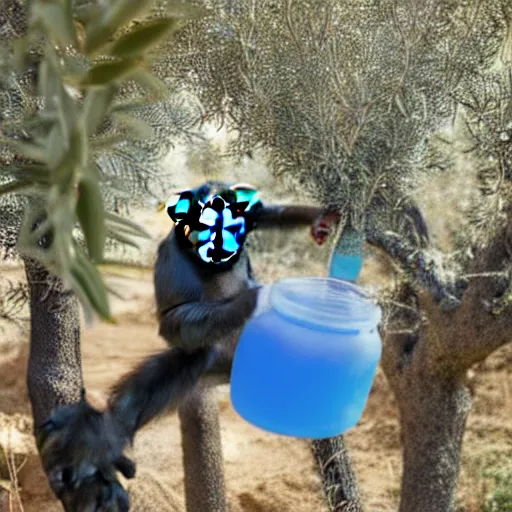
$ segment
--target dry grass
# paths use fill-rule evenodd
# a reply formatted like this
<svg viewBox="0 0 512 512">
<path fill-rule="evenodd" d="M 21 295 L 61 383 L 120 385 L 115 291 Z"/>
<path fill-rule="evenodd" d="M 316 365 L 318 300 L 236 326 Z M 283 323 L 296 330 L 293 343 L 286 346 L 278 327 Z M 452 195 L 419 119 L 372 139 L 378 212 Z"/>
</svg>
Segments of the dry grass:
<svg viewBox="0 0 512 512">
<path fill-rule="evenodd" d="M 2 491 L 0 495 L 0 510 L 7 512 L 24 512 L 24 507 L 22 502 L 21 491 L 18 479 L 18 475 L 25 465 L 28 459 L 28 455 L 26 452 L 26 441 L 22 438 L 28 434 L 20 432 L 20 426 L 27 423 L 24 419 L 17 416 L 10 416 L 2 415 L 0 431 L 0 474 L 2 478 L 0 480 L 0 487 Z"/>
</svg>

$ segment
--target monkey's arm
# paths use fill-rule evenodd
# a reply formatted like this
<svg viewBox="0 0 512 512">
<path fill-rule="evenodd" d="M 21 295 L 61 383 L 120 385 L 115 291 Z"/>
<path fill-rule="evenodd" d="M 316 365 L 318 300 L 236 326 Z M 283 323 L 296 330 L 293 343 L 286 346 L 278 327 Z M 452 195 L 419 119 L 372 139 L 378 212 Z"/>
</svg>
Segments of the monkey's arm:
<svg viewBox="0 0 512 512">
<path fill-rule="evenodd" d="M 302 206 L 290 205 L 288 206 L 267 206 L 255 211 L 248 216 L 256 229 L 287 228 L 292 228 L 309 225 L 311 229 L 311 234 L 313 238 L 318 245 L 322 245 L 331 231 L 334 224 L 338 223 L 341 217 L 340 213 L 332 209 L 310 206 Z"/>
<path fill-rule="evenodd" d="M 203 347 L 210 347 L 226 338 L 226 333 L 232 333 L 243 326 L 255 309 L 257 302 L 259 288 L 247 288 L 232 298 L 214 301 L 196 301 L 179 305 L 160 313 L 160 329 L 159 334 L 171 344 L 182 348 L 187 351 L 194 351 Z"/>
<path fill-rule="evenodd" d="M 243 326 L 255 309 L 258 300 L 259 288 L 247 288 L 233 297 L 225 300 L 209 301 L 193 301 L 173 307 L 160 314 L 160 335 L 175 347 L 145 360 L 132 372 L 120 380 L 114 387 L 110 397 L 108 409 L 122 428 L 127 438 L 132 440 L 137 430 L 163 412 L 176 409 L 183 398 L 196 384 L 200 378 L 216 360 L 216 351 L 214 345 L 232 341 L 234 333 Z"/>
<path fill-rule="evenodd" d="M 288 205 L 275 205 L 271 206 L 266 206 L 254 212 L 252 220 L 256 223 L 256 229 L 265 229 L 281 227 L 296 227 L 312 225 L 317 219 L 325 214 L 325 209 L 320 207 L 310 206 Z"/>
</svg>

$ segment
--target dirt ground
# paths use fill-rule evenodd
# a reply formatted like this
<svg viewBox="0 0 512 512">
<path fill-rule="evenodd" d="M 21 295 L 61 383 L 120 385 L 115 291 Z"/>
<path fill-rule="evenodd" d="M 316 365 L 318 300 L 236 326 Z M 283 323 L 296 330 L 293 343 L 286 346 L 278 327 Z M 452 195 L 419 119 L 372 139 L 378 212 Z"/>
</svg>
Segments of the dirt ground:
<svg viewBox="0 0 512 512">
<path fill-rule="evenodd" d="M 320 512 L 324 510 L 320 484 L 307 442 L 265 433 L 242 420 L 230 406 L 228 387 L 218 388 L 227 486 L 232 512 Z M 25 370 L 28 347 L 27 326 L 2 325 L 0 340 L 0 440 L 3 472 L 0 482 L 0 511 L 52 512 L 61 510 L 49 491 L 37 458 L 31 434 L 30 410 L 25 383 Z M 510 344 L 476 369 L 473 381 L 475 396 L 463 450 L 463 464 L 459 488 L 459 504 L 465 512 L 480 512 L 485 495 L 491 490 L 492 479 L 487 476 L 486 469 L 510 465 L 512 454 L 512 351 Z M 90 398 L 101 403 L 109 386 L 124 372 L 143 357 L 162 348 L 153 314 L 152 284 L 150 272 L 134 272 L 132 276 L 109 278 L 126 300 L 112 298 L 118 326 L 97 323 L 90 329 L 83 329 L 82 348 L 86 387 Z M 346 435 L 368 511 L 397 511 L 401 469 L 399 435 L 396 405 L 384 376 L 379 370 L 364 414 L 358 425 Z M 134 456 L 138 466 L 138 477 L 130 485 L 134 512 L 183 511 L 183 480 L 179 428 L 176 416 L 169 416 L 149 425 L 136 438 Z M 271 279 L 288 271 L 270 268 L 271 258 L 257 263 Z M 169 226 L 160 219 L 151 228 L 157 238 Z M 372 282 L 376 269 L 366 268 L 363 281 Z M 11 492 L 15 475 L 20 492 Z M 16 274 L 20 269 L 11 269 L 4 272 Z M 312 273 L 322 273 L 320 264 Z M 13 472 L 10 476 L 5 467 L 10 466 Z"/>
</svg>

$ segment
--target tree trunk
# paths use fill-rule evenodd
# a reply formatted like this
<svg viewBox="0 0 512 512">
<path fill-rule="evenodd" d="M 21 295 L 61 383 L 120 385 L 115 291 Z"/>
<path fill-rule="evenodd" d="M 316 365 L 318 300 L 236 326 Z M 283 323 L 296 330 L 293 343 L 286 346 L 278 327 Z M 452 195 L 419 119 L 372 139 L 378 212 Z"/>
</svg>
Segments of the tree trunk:
<svg viewBox="0 0 512 512">
<path fill-rule="evenodd" d="M 312 441 L 312 449 L 323 483 L 324 493 L 330 512 L 362 512 L 363 508 L 361 502 L 356 478 L 352 468 L 351 462 L 347 448 L 346 449 L 343 436 Z"/>
<path fill-rule="evenodd" d="M 410 251 L 401 239 L 387 234 L 379 240 L 390 255 L 401 261 L 411 274 L 415 272 L 421 289 L 402 282 L 395 291 L 393 300 L 389 302 L 382 326 L 383 334 L 382 367 L 396 397 L 400 413 L 401 438 L 403 450 L 403 470 L 400 512 L 452 512 L 460 466 L 460 451 L 471 403 L 470 394 L 466 384 L 467 371 L 473 365 L 486 359 L 491 353 L 510 341 L 512 329 L 512 317 L 510 310 L 512 285 L 509 274 L 512 221 L 486 246 L 476 248 L 461 277 L 457 277 L 461 269 L 442 268 L 428 252 Z"/>
<path fill-rule="evenodd" d="M 417 378 L 406 387 L 402 386 L 401 392 L 397 393 L 397 399 L 399 404 L 403 455 L 403 468 L 400 512 L 449 512 L 453 510 L 456 487 L 460 465 L 460 453 L 466 422 L 470 407 L 470 398 L 469 391 L 461 381 L 455 379 L 451 380 L 426 376 L 425 378 Z"/>
<path fill-rule="evenodd" d="M 33 412 L 35 429 L 44 422 L 55 406 L 79 402 L 83 385 L 80 344 L 80 323 L 78 301 L 72 292 L 64 290 L 62 281 L 48 272 L 42 265 L 34 260 L 24 258 L 25 268 L 30 291 L 30 314 L 31 330 L 27 380 L 29 395 Z"/>
<path fill-rule="evenodd" d="M 185 480 L 186 507 L 188 512 L 227 512 L 228 508 L 225 494 L 223 460 L 218 411 L 217 403 L 213 394 L 214 390 L 205 386 L 199 386 L 179 409 L 179 415 L 181 426 L 183 456 Z"/>
<path fill-rule="evenodd" d="M 466 367 L 455 350 L 449 348 L 457 343 L 457 337 L 446 330 L 444 323 L 450 321 L 463 333 L 460 314 L 464 313 L 464 307 L 450 313 L 443 312 L 434 302 L 420 299 L 410 288 L 404 287 L 396 299 L 404 306 L 394 317 L 383 337 L 382 367 L 394 393 L 399 407 L 403 464 L 401 498 L 399 512 L 452 512 L 460 464 L 461 446 L 471 402 L 469 391 L 465 383 Z M 429 322 L 414 326 L 419 313 L 427 316 Z"/>
</svg>

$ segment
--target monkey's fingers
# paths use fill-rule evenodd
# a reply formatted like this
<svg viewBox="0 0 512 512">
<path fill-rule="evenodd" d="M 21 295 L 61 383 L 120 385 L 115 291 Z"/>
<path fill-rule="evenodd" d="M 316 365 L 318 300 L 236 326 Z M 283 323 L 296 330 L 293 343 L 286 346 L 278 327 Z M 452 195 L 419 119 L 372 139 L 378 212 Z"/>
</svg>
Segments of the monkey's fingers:
<svg viewBox="0 0 512 512">
<path fill-rule="evenodd" d="M 130 505 L 128 493 L 120 483 L 112 472 L 109 472 L 108 476 L 104 479 L 100 488 L 100 493 L 97 499 L 98 506 L 97 511 L 100 512 L 128 512 Z"/>
<path fill-rule="evenodd" d="M 128 512 L 130 507 L 130 503 L 128 494 L 124 488 L 116 481 L 111 484 L 110 489 L 111 496 L 109 500 L 105 501 L 104 507 L 112 507 L 110 508 L 105 508 L 105 512 Z"/>
<path fill-rule="evenodd" d="M 62 500 L 65 512 L 128 512 L 130 505 L 128 495 L 118 482 L 114 482 L 106 484 L 100 482 L 96 482 L 81 486 L 76 492 L 69 492 Z"/>
<path fill-rule="evenodd" d="M 136 464 L 130 459 L 124 455 L 120 456 L 114 463 L 114 465 L 118 471 L 120 471 L 123 476 L 128 479 L 134 478 L 136 471 Z"/>
<path fill-rule="evenodd" d="M 116 479 L 113 467 L 108 470 L 99 470 L 95 468 L 94 472 L 83 478 L 75 477 L 73 483 L 66 486 L 60 491 L 58 496 L 62 503 L 66 512 L 129 512 L 129 497 L 126 491 Z"/>
<path fill-rule="evenodd" d="M 315 242 L 319 245 L 323 244 L 327 238 L 330 232 L 330 227 L 327 223 L 321 222 L 320 223 L 312 226 L 311 230 L 311 234 Z"/>
</svg>

